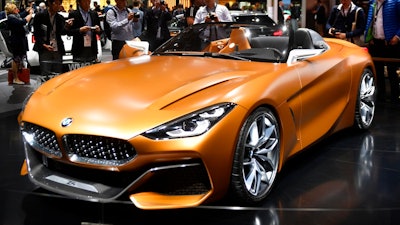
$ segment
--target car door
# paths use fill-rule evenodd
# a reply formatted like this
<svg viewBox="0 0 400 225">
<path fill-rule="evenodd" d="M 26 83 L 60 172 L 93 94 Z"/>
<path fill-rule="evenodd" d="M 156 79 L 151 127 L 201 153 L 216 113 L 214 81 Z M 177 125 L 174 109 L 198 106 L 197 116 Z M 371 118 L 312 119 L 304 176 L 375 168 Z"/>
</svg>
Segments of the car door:
<svg viewBox="0 0 400 225">
<path fill-rule="evenodd" d="M 348 95 L 351 84 L 351 69 L 345 58 L 341 57 L 339 52 L 334 52 L 330 50 L 322 54 L 300 62 L 295 65 L 299 75 L 301 84 L 301 91 L 300 96 L 302 104 L 302 109 L 300 121 L 300 133 L 302 142 L 302 146 L 306 146 L 313 142 L 328 132 L 336 122 L 348 103 Z"/>
</svg>

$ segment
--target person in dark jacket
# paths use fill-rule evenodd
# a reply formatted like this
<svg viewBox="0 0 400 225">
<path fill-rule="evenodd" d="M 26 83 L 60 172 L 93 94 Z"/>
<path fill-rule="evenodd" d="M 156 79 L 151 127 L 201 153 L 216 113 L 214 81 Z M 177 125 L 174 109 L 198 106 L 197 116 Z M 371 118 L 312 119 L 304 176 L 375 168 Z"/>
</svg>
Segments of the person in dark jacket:
<svg viewBox="0 0 400 225">
<path fill-rule="evenodd" d="M 98 48 L 97 43 L 97 39 L 96 35 L 99 34 L 100 35 L 102 31 L 100 27 L 100 21 L 98 15 L 96 11 L 90 9 L 90 0 L 77 0 L 77 9 L 71 12 L 68 18 L 73 20 L 72 25 L 68 30 L 67 28 L 67 33 L 69 36 L 73 36 L 73 42 L 71 52 L 73 56 L 73 61 L 78 62 L 93 62 L 97 61 Z"/>
<path fill-rule="evenodd" d="M 196 14 L 200 7 L 204 5 L 204 1 L 202 0 L 191 0 L 191 5 L 185 12 L 186 26 L 192 26 L 194 23 L 195 18 Z"/>
<path fill-rule="evenodd" d="M 332 37 L 345 40 L 352 42 L 354 37 L 358 37 L 363 34 L 365 27 L 365 17 L 364 12 L 362 8 L 357 6 L 350 0 L 340 0 L 341 4 L 333 7 L 329 16 L 326 26 L 327 33 Z M 352 25 L 356 20 L 356 26 L 354 30 Z M 357 18 L 355 17 L 357 13 Z"/>
<path fill-rule="evenodd" d="M 24 60 L 26 59 L 26 55 L 28 50 L 28 44 L 26 36 L 26 31 L 25 27 L 32 17 L 33 12 L 32 8 L 29 12 L 27 16 L 23 18 L 20 16 L 18 7 L 12 3 L 6 3 L 5 9 L 7 16 L 7 21 L 8 27 L 11 31 L 11 35 L 10 38 L 11 42 L 10 44 L 11 48 L 10 50 L 13 55 L 13 60 L 11 69 L 13 73 L 13 84 L 24 84 L 18 77 L 18 70 L 23 68 Z"/>
<path fill-rule="evenodd" d="M 298 28 L 298 23 L 301 18 L 301 1 L 297 0 L 292 0 L 289 7 L 290 11 L 290 23 L 293 30 L 294 31 L 296 31 Z"/>
<path fill-rule="evenodd" d="M 172 15 L 169 11 L 164 1 L 157 0 L 153 0 L 153 7 L 146 12 L 144 21 L 146 25 L 146 38 L 149 42 L 150 46 L 149 47 L 150 51 L 153 51 L 163 43 L 171 37 L 170 34 L 167 23 L 172 19 Z"/>
<path fill-rule="evenodd" d="M 370 0 L 365 33 L 366 41 L 368 44 L 369 53 L 374 57 L 393 58 L 400 59 L 400 0 Z M 398 63 L 386 63 L 387 69 L 387 73 L 390 83 L 390 98 L 392 102 L 399 103 L 399 78 L 396 70 L 399 66 Z M 379 100 L 384 100 L 386 91 L 384 70 L 385 62 L 379 61 L 374 61 L 377 74 L 378 96 Z"/>
<path fill-rule="evenodd" d="M 282 0 L 279 0 L 278 3 L 278 16 L 277 14 L 278 22 L 279 24 L 284 25 L 285 23 L 284 13 L 284 9 L 283 8 L 284 4 Z"/>
<path fill-rule="evenodd" d="M 66 34 L 65 25 L 71 25 L 72 21 L 66 24 L 63 16 L 58 13 L 60 7 L 62 3 L 62 0 L 47 0 L 47 5 L 46 9 L 36 14 L 34 20 L 33 25 L 34 29 L 35 43 L 33 49 L 38 52 L 41 71 L 42 75 L 47 75 L 52 72 L 61 73 L 62 71 L 62 58 L 65 53 L 64 43 L 61 36 Z"/>
</svg>

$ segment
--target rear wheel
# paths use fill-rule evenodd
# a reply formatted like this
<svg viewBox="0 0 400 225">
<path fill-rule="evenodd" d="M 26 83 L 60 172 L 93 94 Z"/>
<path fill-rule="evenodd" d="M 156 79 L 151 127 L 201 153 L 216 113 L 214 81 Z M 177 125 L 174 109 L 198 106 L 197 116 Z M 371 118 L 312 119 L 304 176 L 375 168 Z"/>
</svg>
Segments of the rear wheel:
<svg viewBox="0 0 400 225">
<path fill-rule="evenodd" d="M 279 161 L 280 143 L 280 139 L 279 124 L 273 112 L 267 108 L 259 108 L 248 117 L 241 129 L 240 136 L 235 151 L 231 181 L 231 185 L 234 196 L 243 202 L 254 203 L 261 201 L 268 195 L 274 183 L 277 173 Z"/>
<path fill-rule="evenodd" d="M 355 119 L 355 123 L 356 127 L 362 130 L 368 129 L 371 125 L 374 118 L 375 108 L 376 94 L 376 90 L 375 77 L 370 69 L 365 69 L 361 77 L 359 87 L 358 95 L 356 104 Z"/>
</svg>

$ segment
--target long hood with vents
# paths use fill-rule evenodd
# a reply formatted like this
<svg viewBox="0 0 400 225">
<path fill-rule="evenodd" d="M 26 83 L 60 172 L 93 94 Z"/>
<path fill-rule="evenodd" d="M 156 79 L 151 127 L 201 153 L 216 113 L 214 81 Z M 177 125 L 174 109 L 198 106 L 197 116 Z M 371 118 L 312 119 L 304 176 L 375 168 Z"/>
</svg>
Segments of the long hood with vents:
<svg viewBox="0 0 400 225">
<path fill-rule="evenodd" d="M 205 106 L 223 101 L 235 101 L 235 99 L 226 97 L 227 93 L 252 78 L 258 76 L 260 71 L 272 71 L 275 66 L 262 63 L 258 64 L 244 61 L 216 59 L 193 57 L 161 56 L 145 56 L 100 64 L 73 71 L 52 79 L 41 86 L 31 98 L 24 111 L 24 120 L 28 121 L 32 119 L 54 130 L 63 129 L 62 132 L 76 132 L 115 136 L 121 138 L 129 138 L 152 127 Z M 212 96 L 204 96 L 204 104 L 188 104 L 173 111 L 170 106 L 196 93 L 201 92 L 211 87 L 215 88 Z M 67 128 L 61 128 L 61 122 L 67 118 L 72 118 L 73 124 Z M 216 86 L 224 84 L 220 91 Z M 35 107 L 35 111 L 30 111 L 31 106 Z M 134 123 L 135 130 L 132 129 Z"/>
</svg>

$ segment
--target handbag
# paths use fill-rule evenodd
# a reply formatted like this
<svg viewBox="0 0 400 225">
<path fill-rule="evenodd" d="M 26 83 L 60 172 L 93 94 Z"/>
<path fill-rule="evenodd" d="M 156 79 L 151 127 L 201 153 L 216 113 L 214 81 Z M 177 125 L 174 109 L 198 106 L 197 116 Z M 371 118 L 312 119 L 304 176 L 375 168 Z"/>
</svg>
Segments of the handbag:
<svg viewBox="0 0 400 225">
<path fill-rule="evenodd" d="M 364 34 L 362 34 L 359 36 L 352 37 L 352 42 L 357 45 L 360 46 L 366 46 Z M 357 22 L 356 22 L 358 17 L 358 13 L 361 8 L 359 6 L 356 10 L 355 17 L 355 19 L 353 23 L 352 24 L 352 30 L 353 32 L 356 28 L 356 26 Z"/>
</svg>

